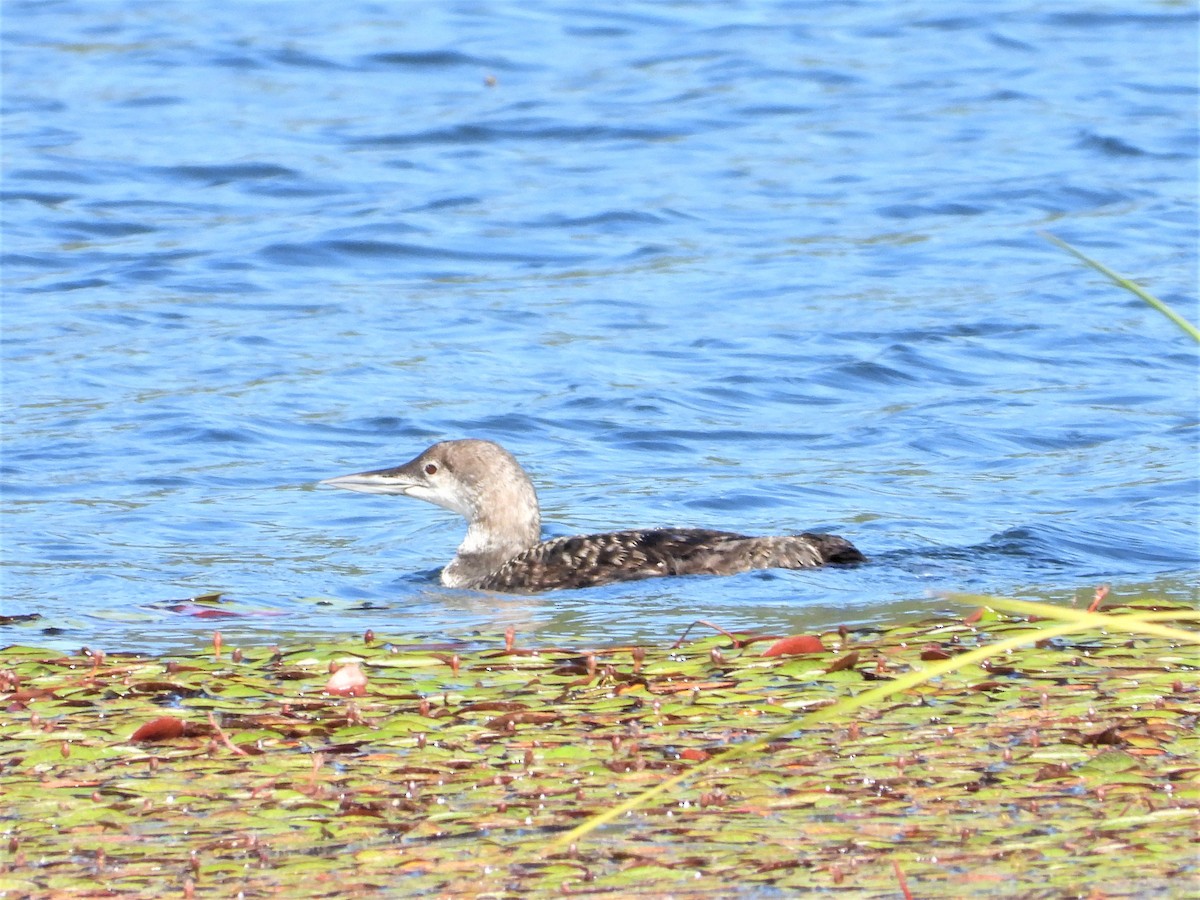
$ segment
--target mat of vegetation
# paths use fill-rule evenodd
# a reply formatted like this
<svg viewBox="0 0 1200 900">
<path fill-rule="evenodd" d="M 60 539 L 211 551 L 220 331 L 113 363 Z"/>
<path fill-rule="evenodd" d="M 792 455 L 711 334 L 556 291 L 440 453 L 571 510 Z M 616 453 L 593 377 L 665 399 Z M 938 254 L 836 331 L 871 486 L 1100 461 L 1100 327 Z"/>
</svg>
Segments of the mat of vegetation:
<svg viewBox="0 0 1200 900">
<path fill-rule="evenodd" d="M 0 654 L 0 896 L 495 896 L 781 896 L 809 890 L 852 895 L 1193 896 L 1200 879 L 1197 828 L 1200 818 L 1200 661 L 1195 644 L 1127 635 L 1089 634 L 1038 640 L 1037 624 L 989 613 L 972 619 L 938 619 L 883 629 L 845 629 L 786 644 L 711 635 L 682 645 L 584 651 L 523 645 L 510 636 L 433 644 L 395 638 L 230 652 L 219 645 L 173 659 L 95 652 L 72 655 L 14 645 Z M 736 760 L 703 762 L 817 708 L 993 640 L 1026 632 L 1030 643 L 996 662 L 945 675 L 850 717 L 786 733 Z M 564 831 L 691 766 L 698 776 L 574 842 L 554 845 Z"/>
</svg>

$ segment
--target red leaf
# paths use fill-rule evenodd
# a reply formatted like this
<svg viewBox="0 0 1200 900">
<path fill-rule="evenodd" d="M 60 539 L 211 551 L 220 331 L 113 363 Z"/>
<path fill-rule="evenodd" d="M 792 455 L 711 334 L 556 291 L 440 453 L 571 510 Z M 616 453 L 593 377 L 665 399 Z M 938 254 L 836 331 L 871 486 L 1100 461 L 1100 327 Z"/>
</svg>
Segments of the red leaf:
<svg viewBox="0 0 1200 900">
<path fill-rule="evenodd" d="M 200 618 L 219 618 L 236 617 L 244 614 L 231 611 L 203 607 L 189 603 L 182 603 L 164 607 L 168 611 Z"/>
<path fill-rule="evenodd" d="M 28 702 L 41 699 L 56 699 L 57 696 L 53 689 L 39 688 L 32 688 L 19 690 L 5 698 L 8 701 L 15 704 L 19 704 L 19 708 L 23 709 Z"/>
<path fill-rule="evenodd" d="M 969 689 L 973 691 L 987 691 L 1000 689 L 1004 686 L 1001 682 L 995 681 L 983 681 L 970 685 Z"/>
<path fill-rule="evenodd" d="M 682 681 L 668 682 L 657 681 L 647 683 L 646 688 L 650 693 L 667 695 L 692 691 L 711 690 L 721 690 L 735 687 L 739 682 L 729 679 L 720 681 L 709 681 L 703 682 L 686 680 Z"/>
<path fill-rule="evenodd" d="M 551 712 L 525 711 L 527 712 L 514 712 L 492 718 L 486 723 L 488 728 L 497 731 L 503 731 L 511 729 L 517 724 L 546 725 L 560 720 L 561 715 Z"/>
<path fill-rule="evenodd" d="M 185 723 L 176 717 L 166 716 L 154 720 L 139 727 L 130 738 L 130 742 L 151 742 L 175 739 L 183 735 L 185 730 Z"/>
<path fill-rule="evenodd" d="M 807 635 L 799 635 L 780 639 L 763 652 L 762 656 L 767 657 L 790 655 L 797 655 L 824 652 L 825 648 L 818 637 Z"/>
<path fill-rule="evenodd" d="M 1045 764 L 1034 775 L 1033 780 L 1034 782 L 1052 779 L 1069 778 L 1072 773 L 1068 766 L 1061 764 Z"/>
<path fill-rule="evenodd" d="M 1083 744 L 1102 745 L 1118 745 L 1124 742 L 1116 724 L 1102 730 L 1089 734 L 1082 735 L 1081 742 Z"/>
<path fill-rule="evenodd" d="M 859 655 L 858 651 L 851 651 L 830 665 L 826 670 L 827 673 L 832 673 L 853 668 L 857 663 L 859 659 Z"/>
<path fill-rule="evenodd" d="M 703 750 L 695 748 L 687 748 L 680 751 L 680 757 L 684 759 L 699 761 L 707 760 L 712 755 Z"/>
<path fill-rule="evenodd" d="M 368 679 L 357 663 L 349 663 L 342 666 L 331 675 L 324 689 L 327 693 L 338 696 L 351 696 L 358 697 L 365 696 Z"/>
</svg>

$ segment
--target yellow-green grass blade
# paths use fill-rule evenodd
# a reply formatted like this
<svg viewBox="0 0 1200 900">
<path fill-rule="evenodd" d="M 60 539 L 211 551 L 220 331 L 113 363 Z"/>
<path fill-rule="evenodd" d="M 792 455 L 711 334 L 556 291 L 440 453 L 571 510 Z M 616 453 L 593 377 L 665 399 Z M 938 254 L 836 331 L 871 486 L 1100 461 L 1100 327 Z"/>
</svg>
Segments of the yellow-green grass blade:
<svg viewBox="0 0 1200 900">
<path fill-rule="evenodd" d="M 1200 611 L 1180 609 L 1143 613 L 1123 613 L 1118 615 L 1092 612 L 1047 604 L 983 595 L 947 593 L 946 598 L 967 605 L 982 605 L 1000 611 L 1076 623 L 1077 630 L 1100 629 L 1110 632 L 1152 635 L 1168 639 L 1200 644 L 1200 633 L 1157 624 L 1161 620 L 1176 621 L 1200 621 Z"/>
<path fill-rule="evenodd" d="M 1134 282 L 1123 277 L 1097 261 L 1091 258 L 1073 246 L 1050 233 L 1042 232 L 1043 237 L 1070 253 L 1111 280 L 1119 286 L 1135 294 L 1174 322 L 1198 342 L 1200 342 L 1200 330 L 1167 304 L 1150 293 Z"/>
</svg>

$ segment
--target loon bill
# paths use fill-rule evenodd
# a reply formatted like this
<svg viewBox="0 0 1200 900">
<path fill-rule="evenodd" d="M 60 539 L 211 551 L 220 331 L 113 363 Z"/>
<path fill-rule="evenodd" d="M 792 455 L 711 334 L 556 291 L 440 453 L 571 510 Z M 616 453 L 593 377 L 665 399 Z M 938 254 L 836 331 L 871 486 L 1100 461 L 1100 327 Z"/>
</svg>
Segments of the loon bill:
<svg viewBox="0 0 1200 900">
<path fill-rule="evenodd" d="M 319 483 L 362 493 L 412 496 L 457 512 L 468 521 L 467 533 L 453 560 L 441 572 L 441 582 L 449 587 L 520 593 L 592 586 L 669 575 L 726 575 L 767 568 L 795 569 L 865 562 L 865 557 L 848 541 L 836 535 L 813 533 L 773 537 L 757 537 L 698 528 L 666 528 L 624 531 L 541 540 L 540 510 L 533 482 L 514 457 L 501 446 L 488 440 L 464 439 L 436 443 L 404 465 L 327 479 Z"/>
</svg>

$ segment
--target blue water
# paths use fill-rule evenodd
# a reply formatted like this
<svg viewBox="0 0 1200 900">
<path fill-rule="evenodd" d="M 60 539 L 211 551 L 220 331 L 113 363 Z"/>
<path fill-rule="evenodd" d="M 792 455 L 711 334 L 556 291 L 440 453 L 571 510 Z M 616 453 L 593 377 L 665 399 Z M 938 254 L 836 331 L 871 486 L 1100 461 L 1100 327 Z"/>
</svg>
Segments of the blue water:
<svg viewBox="0 0 1200 900">
<path fill-rule="evenodd" d="M 1197 9 L 1185 3 L 505 3 L 10 2 L 3 9 L 3 615 L 0 642 L 155 649 L 197 645 L 219 626 L 228 642 L 292 642 L 362 633 L 456 636 L 512 626 L 547 643 L 670 639 L 696 617 L 734 628 L 787 632 L 946 607 L 936 591 L 969 589 L 1072 603 L 1107 582 L 1118 597 L 1197 598 L 1197 347 L 1176 325 L 1041 238 L 1050 230 L 1140 283 L 1197 321 Z M 463 533 L 453 514 L 413 501 L 314 489 L 317 479 L 406 460 L 435 439 L 486 436 L 508 445 L 540 484 L 548 534 L 680 523 L 768 534 L 820 528 L 849 536 L 873 561 L 860 569 L 662 580 L 521 598 L 445 591 L 434 576 Z M 197 618 L 172 601 L 221 591 L 229 618 Z"/>
</svg>

